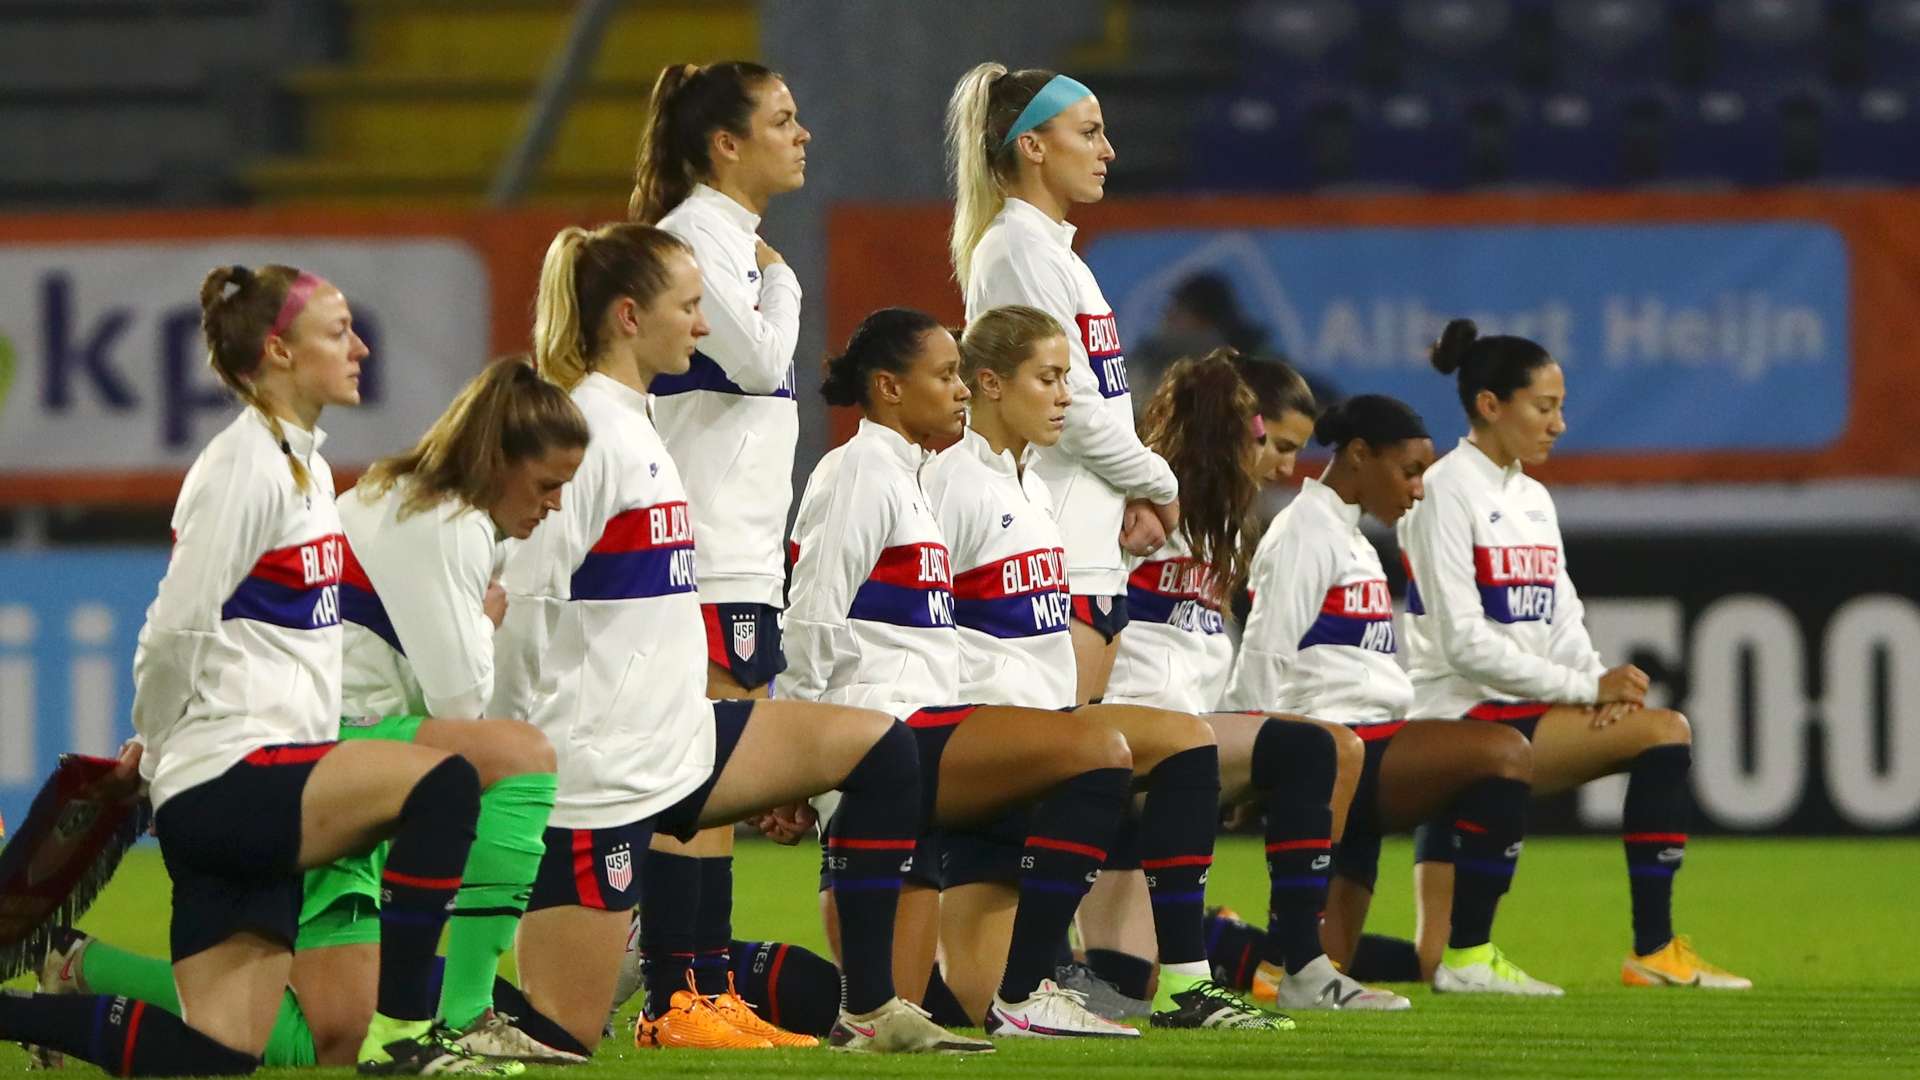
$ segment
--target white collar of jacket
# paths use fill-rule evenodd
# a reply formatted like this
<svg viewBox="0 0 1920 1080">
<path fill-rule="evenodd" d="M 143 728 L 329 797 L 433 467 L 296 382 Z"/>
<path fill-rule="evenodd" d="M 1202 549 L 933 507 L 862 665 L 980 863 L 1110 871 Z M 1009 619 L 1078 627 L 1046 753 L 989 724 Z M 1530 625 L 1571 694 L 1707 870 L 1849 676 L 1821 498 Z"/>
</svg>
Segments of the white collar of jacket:
<svg viewBox="0 0 1920 1080">
<path fill-rule="evenodd" d="M 642 393 L 599 371 L 588 372 L 582 386 L 591 387 L 608 397 L 616 403 L 650 418 L 649 401 L 648 395 Z"/>
<path fill-rule="evenodd" d="M 1023 200 L 1009 197 L 1006 201 L 1006 211 L 1010 216 L 1023 219 L 1032 227 L 1036 228 L 1057 239 L 1060 245 L 1070 249 L 1077 232 L 1077 227 L 1067 222 L 1057 222 L 1037 207 Z"/>
<path fill-rule="evenodd" d="M 703 183 L 694 186 L 686 200 L 720 215 L 726 220 L 748 234 L 756 234 L 761 218 L 730 197 Z"/>
<path fill-rule="evenodd" d="M 868 440 L 882 447 L 910 470 L 917 470 L 931 456 L 925 449 L 910 441 L 893 429 L 861 418 L 854 438 Z"/>
<path fill-rule="evenodd" d="M 279 423 L 279 434 L 275 442 L 284 441 L 289 451 L 304 462 L 320 449 L 327 437 L 326 432 L 318 427 L 308 430 L 283 419 Z M 262 428 L 271 436 L 275 434 L 273 426 L 259 408 L 248 407 L 251 413 Z"/>
<path fill-rule="evenodd" d="M 1299 498 L 1314 500 L 1327 513 L 1332 515 L 1339 521 L 1357 531 L 1362 510 L 1359 505 L 1347 503 L 1331 488 L 1315 478 L 1309 477 L 1303 480 Z"/>
<path fill-rule="evenodd" d="M 1001 475 L 1018 480 L 1022 469 L 1030 464 L 1037 449 L 1030 443 L 1017 462 L 1010 450 L 996 453 L 989 442 L 969 426 L 963 435 L 962 444 L 966 450 L 972 453 L 989 468 Z"/>
<path fill-rule="evenodd" d="M 1462 436 L 1458 441 L 1457 448 L 1475 471 L 1491 486 L 1504 487 L 1518 477 L 1523 471 L 1521 464 L 1518 460 L 1503 468 L 1492 461 L 1490 457 L 1467 437 Z"/>
</svg>

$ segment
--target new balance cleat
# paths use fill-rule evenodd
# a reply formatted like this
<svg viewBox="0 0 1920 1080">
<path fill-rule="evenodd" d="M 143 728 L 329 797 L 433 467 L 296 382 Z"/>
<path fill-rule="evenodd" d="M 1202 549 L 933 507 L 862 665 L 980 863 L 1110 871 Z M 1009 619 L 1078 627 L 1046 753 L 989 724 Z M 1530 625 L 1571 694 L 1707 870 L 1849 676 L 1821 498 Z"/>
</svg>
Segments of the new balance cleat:
<svg viewBox="0 0 1920 1080">
<path fill-rule="evenodd" d="M 640 1015 L 635 1021 L 635 1044 L 637 1048 L 682 1049 L 772 1049 L 774 1044 L 767 1039 L 736 1027 L 715 1005 L 711 999 L 696 992 L 691 970 L 687 974 L 688 989 L 676 991 L 671 995 L 669 1009 L 656 1019 Z"/>
<path fill-rule="evenodd" d="M 360 1051 L 357 1069 L 362 1075 L 396 1076 L 445 1075 L 519 1076 L 527 1067 L 519 1061 L 495 1060 L 482 1057 L 460 1046 L 455 1033 L 441 1023 L 399 1021 L 376 1014 Z"/>
<path fill-rule="evenodd" d="M 1487 943 L 1480 946 L 1464 949 L 1447 948 L 1434 975 L 1432 987 L 1436 993 L 1476 993 L 1558 997 L 1565 993 L 1560 987 L 1535 979 L 1507 959 L 1495 945 Z"/>
<path fill-rule="evenodd" d="M 1211 979 L 1197 979 L 1189 986 L 1170 995 L 1171 1008 L 1151 1013 L 1150 1024 L 1156 1028 L 1267 1031 L 1292 1030 L 1296 1024 L 1287 1015 L 1263 1011 Z M 1164 982 L 1170 976 L 1163 970 L 1161 976 Z"/>
<path fill-rule="evenodd" d="M 1647 956 L 1631 955 L 1622 963 L 1622 983 L 1628 986 L 1677 986 L 1710 989 L 1742 990 L 1751 989 L 1751 981 L 1708 963 L 1695 952 L 1688 937 L 1676 935 L 1665 947 Z"/>
<path fill-rule="evenodd" d="M 455 1040 L 457 1045 L 473 1054 L 490 1059 L 519 1061 L 544 1065 L 585 1064 L 590 1059 L 579 1054 L 545 1044 L 516 1025 L 514 1017 L 488 1009 L 463 1030 Z"/>
<path fill-rule="evenodd" d="M 733 973 L 728 971 L 728 990 L 723 994 L 714 996 L 709 999 L 717 1012 L 729 1023 L 744 1033 L 761 1038 L 777 1048 L 810 1048 L 819 1046 L 819 1039 L 815 1036 L 788 1031 L 760 1017 L 748 1002 L 737 993 Z"/>
<path fill-rule="evenodd" d="M 882 1054 L 931 1053 L 948 1054 L 993 1053 L 993 1043 L 951 1033 L 932 1021 L 929 1013 L 912 1003 L 896 997 L 871 1012 L 859 1015 L 841 1012 L 829 1036 L 829 1045 L 836 1051 Z"/>
<path fill-rule="evenodd" d="M 1022 1037 L 1031 1038 L 1136 1038 L 1141 1033 L 1135 1028 L 1102 1018 L 1087 1008 L 1085 994 L 1061 988 L 1048 978 L 1042 981 L 1024 1001 L 1009 1004 L 996 995 L 989 1007 L 985 1022 L 986 1034 L 998 1038 Z"/>
<path fill-rule="evenodd" d="M 1054 981 L 1060 988 L 1084 995 L 1086 1009 L 1103 1018 L 1115 1021 L 1147 1017 L 1153 1012 L 1153 1004 L 1150 1000 L 1131 997 L 1123 993 L 1112 983 L 1098 976 L 1091 967 L 1083 963 L 1075 962 L 1055 968 Z"/>
<path fill-rule="evenodd" d="M 1290 976 L 1280 966 L 1262 962 L 1255 971 L 1251 996 L 1255 1003 L 1277 1010 L 1403 1011 L 1412 1008 L 1409 999 L 1391 991 L 1369 987 L 1341 972 L 1324 953 Z"/>
</svg>

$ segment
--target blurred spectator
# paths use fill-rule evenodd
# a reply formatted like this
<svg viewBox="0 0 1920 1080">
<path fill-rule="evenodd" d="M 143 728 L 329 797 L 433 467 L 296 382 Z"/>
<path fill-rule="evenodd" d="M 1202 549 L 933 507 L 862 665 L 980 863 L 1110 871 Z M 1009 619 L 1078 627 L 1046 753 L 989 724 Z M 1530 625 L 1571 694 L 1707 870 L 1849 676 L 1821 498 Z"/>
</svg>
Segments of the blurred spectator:
<svg viewBox="0 0 1920 1080">
<path fill-rule="evenodd" d="M 1267 327 L 1249 319 L 1242 310 L 1227 277 L 1215 271 L 1202 271 L 1186 278 L 1174 287 L 1159 326 L 1129 358 L 1129 372 L 1136 412 L 1150 399 L 1165 371 L 1179 358 L 1204 355 L 1221 346 L 1233 347 L 1249 365 L 1286 358 L 1270 344 Z M 1315 373 L 1301 372 L 1322 407 L 1338 395 L 1334 386 Z"/>
</svg>

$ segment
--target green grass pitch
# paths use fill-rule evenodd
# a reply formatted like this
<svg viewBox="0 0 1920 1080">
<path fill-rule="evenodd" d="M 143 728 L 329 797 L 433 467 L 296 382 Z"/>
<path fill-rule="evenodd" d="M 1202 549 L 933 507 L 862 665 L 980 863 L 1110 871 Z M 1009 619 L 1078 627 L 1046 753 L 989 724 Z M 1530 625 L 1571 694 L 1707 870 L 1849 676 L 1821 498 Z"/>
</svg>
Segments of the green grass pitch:
<svg viewBox="0 0 1920 1080">
<path fill-rule="evenodd" d="M 1920 1076 L 1920 932 L 1914 924 L 1914 894 L 1920 887 L 1920 840 L 1770 840 L 1706 838 L 1693 843 L 1679 883 L 1677 923 L 1709 957 L 1754 979 L 1758 989 L 1745 993 L 1628 989 L 1618 985 L 1618 967 L 1628 940 L 1623 858 L 1616 842 L 1548 837 L 1532 841 L 1496 929 L 1496 940 L 1534 975 L 1565 985 L 1569 996 L 1557 1002 L 1443 998 L 1415 988 L 1411 1014 L 1300 1014 L 1295 1032 L 1268 1035 L 1152 1033 L 1129 1045 L 1003 1042 L 992 1059 L 852 1059 L 823 1050 L 720 1054 L 636 1052 L 623 1037 L 607 1042 L 592 1065 L 563 1072 L 580 1080 L 640 1073 L 727 1076 L 931 1076 L 1110 1077 L 1340 1076 L 1466 1074 L 1478 1077 L 1699 1076 Z M 822 948 L 813 894 L 818 852 L 743 843 L 736 864 L 736 933 L 745 938 L 779 938 Z M 158 954 L 165 949 L 167 890 L 157 851 L 137 850 L 82 925 L 92 933 Z M 1256 842 L 1222 838 L 1210 887 L 1212 900 L 1251 914 L 1264 909 L 1264 870 Z M 1410 933 L 1408 847 L 1388 846 L 1371 926 L 1386 933 Z M 25 1057 L 12 1047 L 0 1047 L 0 1072 L 22 1070 Z M 75 1063 L 78 1076 L 99 1074 Z"/>
</svg>

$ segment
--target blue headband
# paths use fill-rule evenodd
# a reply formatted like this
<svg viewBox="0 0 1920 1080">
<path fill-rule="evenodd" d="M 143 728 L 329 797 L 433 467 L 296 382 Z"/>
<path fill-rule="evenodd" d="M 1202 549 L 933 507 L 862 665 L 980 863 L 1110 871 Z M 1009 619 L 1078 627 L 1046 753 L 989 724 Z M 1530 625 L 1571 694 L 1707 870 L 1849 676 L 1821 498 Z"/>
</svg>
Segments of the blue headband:
<svg viewBox="0 0 1920 1080">
<path fill-rule="evenodd" d="M 1066 75 L 1056 74 L 1035 95 L 1020 113 L 1003 141 L 1003 147 L 1010 145 L 1021 135 L 1039 127 L 1082 98 L 1092 96 L 1092 91 L 1083 84 Z"/>
</svg>

